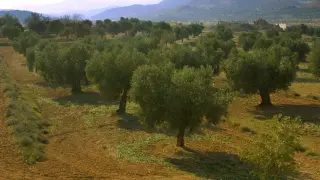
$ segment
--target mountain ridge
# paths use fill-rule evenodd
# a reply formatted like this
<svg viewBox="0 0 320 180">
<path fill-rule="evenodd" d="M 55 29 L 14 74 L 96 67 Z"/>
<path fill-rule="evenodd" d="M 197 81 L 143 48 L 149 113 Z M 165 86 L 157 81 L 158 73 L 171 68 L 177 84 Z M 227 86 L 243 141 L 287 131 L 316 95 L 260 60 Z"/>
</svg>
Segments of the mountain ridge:
<svg viewBox="0 0 320 180">
<path fill-rule="evenodd" d="M 135 5 L 110 9 L 91 17 L 94 19 L 105 19 L 107 18 L 116 20 L 122 17 L 134 17 L 147 20 L 187 20 L 185 21 L 192 20 L 212 20 L 216 19 L 227 20 L 238 20 L 255 19 L 262 16 L 269 18 L 273 18 L 291 15 L 293 16 L 296 12 L 296 10 L 300 12 L 302 8 L 306 8 L 308 3 L 303 5 L 299 0 L 254 0 L 256 1 L 248 0 L 163 0 L 162 2 L 152 5 Z M 314 3 L 320 0 L 314 0 Z M 302 12 L 307 13 L 307 10 Z M 314 7 L 307 7 L 310 8 Z"/>
</svg>

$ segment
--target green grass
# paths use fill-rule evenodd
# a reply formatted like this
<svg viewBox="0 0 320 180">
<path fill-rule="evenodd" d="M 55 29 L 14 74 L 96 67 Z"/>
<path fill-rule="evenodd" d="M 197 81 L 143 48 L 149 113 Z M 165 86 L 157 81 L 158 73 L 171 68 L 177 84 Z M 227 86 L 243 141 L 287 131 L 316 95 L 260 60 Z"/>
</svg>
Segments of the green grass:
<svg viewBox="0 0 320 180">
<path fill-rule="evenodd" d="M 20 149 L 20 152 L 23 157 L 24 161 L 28 164 L 33 164 L 44 159 L 45 154 L 44 151 L 44 145 L 47 141 L 41 132 L 46 128 L 47 124 L 42 121 L 41 117 L 34 104 L 30 103 L 26 99 L 31 99 L 20 92 L 20 90 L 11 76 L 5 64 L 4 60 L 0 56 L 0 68 L 1 86 L 4 93 L 5 100 L 6 114 L 6 119 L 8 125 L 12 131 L 16 141 Z"/>
<path fill-rule="evenodd" d="M 134 140 L 133 142 L 129 142 L 129 143 L 125 141 L 119 145 L 117 147 L 117 156 L 118 158 L 127 160 L 131 162 L 139 163 L 144 162 L 159 163 L 163 163 L 164 161 L 163 159 L 153 156 L 146 151 L 147 147 L 152 144 L 158 142 L 162 142 L 167 141 L 169 137 L 165 135 L 161 134 L 153 134 L 149 136 L 143 136 L 139 138 Z"/>
<path fill-rule="evenodd" d="M 311 157 L 320 158 L 320 154 L 316 153 L 313 151 L 309 149 L 307 150 L 306 151 L 306 155 Z"/>
<path fill-rule="evenodd" d="M 244 126 L 240 128 L 240 131 L 246 133 L 256 134 L 256 132 L 248 127 Z"/>
</svg>

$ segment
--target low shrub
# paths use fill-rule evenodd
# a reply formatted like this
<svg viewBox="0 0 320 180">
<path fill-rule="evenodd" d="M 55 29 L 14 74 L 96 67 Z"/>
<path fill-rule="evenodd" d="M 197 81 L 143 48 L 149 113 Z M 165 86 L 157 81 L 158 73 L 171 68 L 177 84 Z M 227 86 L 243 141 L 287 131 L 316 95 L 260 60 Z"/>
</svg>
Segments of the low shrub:
<svg viewBox="0 0 320 180">
<path fill-rule="evenodd" d="M 250 142 L 251 145 L 241 153 L 242 158 L 245 162 L 249 164 L 253 170 L 252 173 L 260 177 L 260 179 L 285 179 L 293 173 L 295 172 L 295 164 L 294 156 L 296 149 L 300 143 L 299 142 L 299 130 L 302 122 L 298 119 L 294 119 L 287 117 L 278 116 L 274 118 L 276 118 L 278 123 L 275 127 L 272 133 L 264 134 L 259 134 L 254 138 L 253 142 Z"/>
<path fill-rule="evenodd" d="M 36 112 L 34 107 L 24 98 L 15 82 L 12 78 L 6 67 L 5 63 L 0 56 L 0 80 L 3 93 L 4 92 L 6 112 L 5 116 L 6 116 L 7 125 L 11 128 L 14 136 L 24 160 L 28 164 L 33 164 L 44 159 L 45 154 L 44 151 L 44 144 L 48 144 L 48 140 L 44 136 L 43 132 L 47 126 L 48 127 L 49 123 L 42 121 L 40 116 L 38 112 Z"/>
</svg>

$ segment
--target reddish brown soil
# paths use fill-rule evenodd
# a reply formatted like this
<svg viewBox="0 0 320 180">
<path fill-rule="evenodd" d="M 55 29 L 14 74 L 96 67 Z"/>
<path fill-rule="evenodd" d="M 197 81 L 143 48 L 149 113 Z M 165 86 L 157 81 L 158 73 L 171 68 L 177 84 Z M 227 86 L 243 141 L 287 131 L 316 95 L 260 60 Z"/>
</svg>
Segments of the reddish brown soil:
<svg viewBox="0 0 320 180">
<path fill-rule="evenodd" d="M 117 134 L 117 117 L 104 117 L 91 127 L 86 126 L 82 121 L 81 118 L 91 107 L 79 107 L 74 111 L 65 107 L 54 107 L 49 105 L 41 108 L 42 117 L 54 125 L 55 131 L 49 135 L 49 143 L 45 148 L 46 154 L 46 160 L 33 166 L 24 165 L 23 161 L 14 142 L 13 138 L 3 118 L 4 110 L 3 96 L 0 91 L 0 180 L 15 179 L 19 180 L 28 179 L 50 180 L 71 179 L 144 179 L 169 179 L 184 180 L 199 179 L 190 173 L 193 169 L 187 169 L 179 171 L 167 168 L 163 165 L 147 163 L 131 163 L 118 159 L 115 154 L 115 146 L 119 143 L 119 139 L 124 139 L 121 134 Z M 272 96 L 272 100 L 278 107 L 269 111 L 260 112 L 256 110 L 255 106 L 259 100 L 258 95 L 251 98 L 245 98 L 235 101 L 230 108 L 230 117 L 237 119 L 250 119 L 254 116 L 263 118 L 269 116 L 276 111 L 288 115 L 298 115 L 308 117 L 312 120 L 318 119 L 316 108 L 320 105 L 319 101 L 291 97 L 287 97 L 283 94 L 279 93 Z M 231 156 L 225 157 L 227 154 L 236 155 L 237 149 L 245 144 L 250 135 L 239 132 L 239 130 L 226 124 L 221 126 L 222 130 L 216 133 L 216 138 L 226 140 L 216 144 L 209 139 L 208 143 L 198 142 L 186 142 L 189 147 L 197 152 L 193 154 L 199 154 L 198 164 L 189 163 L 191 168 L 200 168 L 196 171 L 201 171 L 202 163 L 201 158 L 208 158 L 211 152 L 219 156 L 213 158 L 212 162 L 207 162 L 209 165 L 216 161 L 224 162 L 225 160 L 237 163 L 236 157 Z M 14 77 L 19 85 L 22 87 L 44 82 L 35 74 L 29 73 L 25 65 L 25 61 L 20 55 L 14 54 L 11 47 L 0 47 L 0 55 L 3 55 Z M 320 179 L 320 174 L 319 168 L 320 164 L 320 159 L 307 157 L 304 152 L 296 156 L 297 161 L 299 168 L 303 172 L 300 179 Z M 181 151 L 181 149 L 174 147 L 174 142 L 170 143 L 160 143 L 152 144 L 148 149 L 153 155 L 164 158 L 171 158 Z M 69 90 L 61 88 L 57 89 L 46 87 L 40 87 L 45 90 L 40 94 L 48 98 L 60 98 L 69 95 Z M 320 145 L 319 138 L 310 137 L 314 142 L 316 149 Z M 185 162 L 186 168 L 190 168 Z M 244 170 L 240 167 L 239 171 Z"/>
<path fill-rule="evenodd" d="M 113 127 L 100 126 L 85 128 L 79 123 L 79 119 L 75 118 L 69 119 L 62 123 L 56 122 L 49 122 L 57 125 L 57 129 L 49 138 L 50 143 L 45 147 L 46 155 L 46 160 L 33 166 L 25 166 L 21 157 L 10 133 L 3 119 L 3 98 L 1 93 L 0 112 L 1 116 L 0 127 L 0 179 L 79 179 L 195 179 L 192 177 L 185 175 L 181 172 L 170 171 L 166 167 L 159 165 L 141 163 L 137 164 L 130 163 L 117 159 L 113 152 L 108 152 L 106 145 L 108 143 L 114 143 L 107 139 L 112 133 L 109 129 Z M 3 55 L 14 77 L 20 86 L 23 86 L 30 83 L 41 82 L 40 78 L 28 72 L 23 62 L 19 60 L 20 55 L 14 54 L 11 47 L 0 47 L 0 54 Z M 43 119 L 55 112 L 50 112 L 50 109 L 43 108 Z"/>
</svg>

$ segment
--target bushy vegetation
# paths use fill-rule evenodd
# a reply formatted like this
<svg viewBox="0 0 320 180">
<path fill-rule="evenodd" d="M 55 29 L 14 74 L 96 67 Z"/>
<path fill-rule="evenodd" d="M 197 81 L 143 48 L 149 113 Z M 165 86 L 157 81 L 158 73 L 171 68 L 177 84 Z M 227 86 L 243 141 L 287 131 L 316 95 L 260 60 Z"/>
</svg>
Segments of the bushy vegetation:
<svg viewBox="0 0 320 180">
<path fill-rule="evenodd" d="M 289 27 L 288 27 L 286 31 L 291 32 L 295 32 L 295 33 L 307 35 L 312 36 L 320 37 L 320 29 L 319 27 L 315 27 L 304 25 L 306 24 L 300 24 L 302 25 L 297 25 Z"/>
<path fill-rule="evenodd" d="M 288 48 L 284 48 L 279 46 L 273 46 L 269 48 L 261 50 L 257 50 L 246 53 L 234 51 L 226 62 L 224 67 L 228 79 L 232 87 L 237 90 L 242 90 L 246 93 L 254 93 L 259 92 L 261 97 L 261 106 L 268 106 L 272 104 L 270 98 L 270 93 L 274 92 L 281 89 L 286 89 L 291 83 L 294 79 L 296 74 L 297 66 L 297 58 L 296 54 L 292 53 Z"/>
<path fill-rule="evenodd" d="M 243 149 L 242 155 L 243 159 L 253 168 L 252 174 L 253 173 L 260 177 L 260 179 L 281 179 L 286 178 L 291 175 L 291 177 L 296 170 L 294 155 L 296 147 L 300 146 L 299 139 L 300 132 L 301 126 L 300 128 L 301 121 L 296 118 L 284 117 L 282 115 L 274 117 L 275 124 L 272 128 L 272 133 L 264 134 L 259 134 L 254 138 L 253 142 L 250 142 L 250 148 Z"/>
<path fill-rule="evenodd" d="M 61 45 L 55 42 L 50 42 L 46 44 L 42 50 L 35 50 L 35 63 L 34 63 L 36 71 L 47 81 L 56 84 L 71 85 L 72 89 L 72 92 L 76 93 L 81 92 L 81 81 L 85 79 L 86 76 L 85 69 L 87 61 L 90 59 L 92 50 L 90 46 L 86 44 L 79 42 L 74 43 L 70 45 Z"/>
<path fill-rule="evenodd" d="M 212 71 L 211 67 L 195 69 L 186 67 L 180 70 L 175 70 L 171 64 L 168 64 L 161 67 L 154 66 L 142 66 L 136 71 L 132 79 L 132 97 L 140 106 L 142 110 L 142 115 L 146 124 L 153 127 L 164 122 L 168 122 L 172 128 L 178 130 L 177 139 L 177 146 L 184 147 L 184 139 L 186 129 L 192 130 L 200 124 L 205 119 L 209 122 L 217 123 L 225 112 L 231 97 L 213 88 L 212 83 Z"/>
<path fill-rule="evenodd" d="M 304 61 L 310 50 L 308 44 L 303 41 L 300 33 L 290 31 L 282 32 L 276 27 L 262 20 L 258 20 L 254 25 L 244 24 L 239 26 L 247 30 L 238 39 L 238 46 L 233 40 L 236 36 L 233 32 L 232 25 L 224 24 L 219 24 L 215 27 L 214 32 L 202 33 L 204 26 L 200 24 L 178 24 L 172 25 L 166 22 L 158 22 L 144 21 L 134 18 L 122 18 L 116 22 L 108 19 L 95 21 L 83 20 L 78 17 L 67 17 L 56 19 L 51 19 L 38 14 L 33 14 L 27 21 L 27 30 L 23 31 L 13 40 L 14 49 L 26 57 L 29 70 L 38 74 L 45 80 L 50 83 L 69 86 L 74 94 L 82 91 L 82 85 L 91 83 L 96 86 L 102 95 L 120 103 L 116 111 L 121 117 L 129 113 L 127 109 L 127 103 L 132 102 L 140 109 L 139 116 L 140 122 L 145 126 L 153 128 L 161 126 L 168 127 L 176 133 L 177 147 L 185 147 L 184 139 L 188 132 L 194 132 L 203 122 L 216 125 L 227 112 L 229 104 L 233 98 L 232 90 L 250 94 L 260 93 L 261 99 L 261 106 L 272 106 L 270 94 L 279 90 L 286 90 L 295 79 L 299 61 Z M 269 134 L 260 134 L 254 128 L 236 124 L 240 131 L 253 134 L 253 146 L 243 153 L 243 158 L 251 167 L 254 173 L 262 179 L 272 178 L 277 179 L 294 169 L 294 152 L 298 147 L 297 123 L 288 118 L 278 118 L 273 132 Z M 10 84 L 3 86 L 8 99 L 8 125 L 12 126 L 19 143 L 22 148 L 28 163 L 33 163 L 43 158 L 43 147 L 41 143 L 46 142 L 40 132 L 46 127 L 42 122 L 40 116 L 23 98 L 17 87 Z M 143 143 L 138 142 L 131 144 L 125 142 L 118 147 L 118 156 L 128 159 L 133 152 L 139 159 L 132 158 L 139 161 L 146 154 L 138 152 Z M 315 75 L 319 77 L 319 45 L 315 44 L 308 58 L 311 63 L 311 69 Z M 219 88 L 213 82 L 222 70 L 230 86 Z M 192 46 L 184 42 L 191 36 Z M 50 33 L 61 38 L 46 38 Z M 146 139 L 150 144 L 159 139 Z M 258 29 L 265 29 L 266 33 L 261 33 Z M 116 110 L 113 105 L 111 110 Z"/>
<path fill-rule="evenodd" d="M 19 37 L 20 33 L 24 30 L 22 26 L 17 18 L 12 16 L 8 14 L 4 14 L 6 15 L 0 17 L 0 37 L 2 36 L 6 37 L 11 40 L 12 40 L 17 37 Z"/>
<path fill-rule="evenodd" d="M 100 90 L 103 94 L 115 97 L 117 94 L 121 94 L 119 106 L 118 113 L 122 114 L 126 112 L 127 95 L 131 85 L 130 82 L 134 71 L 140 66 L 147 63 L 147 58 L 143 53 L 139 52 L 133 47 L 126 47 L 122 49 L 117 48 L 111 51 L 105 51 L 101 53 L 99 52 L 95 52 L 88 64 L 86 68 L 86 71 L 89 79 L 98 84 Z"/>
<path fill-rule="evenodd" d="M 311 64 L 310 63 L 310 68 L 312 72 L 316 77 L 320 78 L 320 42 L 316 42 L 313 47 L 311 52 L 308 58 Z"/>
<path fill-rule="evenodd" d="M 1 83 L 2 91 L 4 92 L 6 112 L 5 116 L 7 124 L 12 130 L 14 136 L 24 160 L 28 164 L 33 164 L 44 159 L 45 155 L 44 149 L 44 145 L 48 142 L 43 135 L 43 131 L 49 123 L 43 122 L 40 116 L 36 106 L 31 105 L 30 102 L 27 102 L 20 91 L 19 88 L 13 79 L 8 71 L 3 58 L 0 56 L 0 71 Z"/>
</svg>

